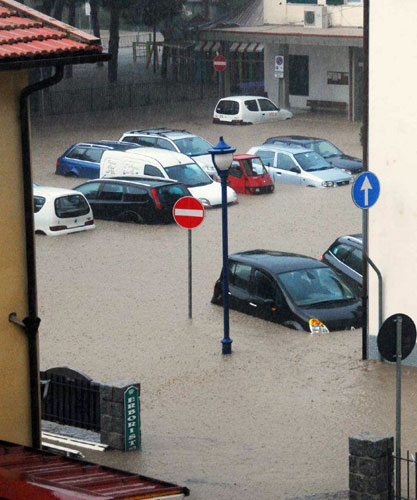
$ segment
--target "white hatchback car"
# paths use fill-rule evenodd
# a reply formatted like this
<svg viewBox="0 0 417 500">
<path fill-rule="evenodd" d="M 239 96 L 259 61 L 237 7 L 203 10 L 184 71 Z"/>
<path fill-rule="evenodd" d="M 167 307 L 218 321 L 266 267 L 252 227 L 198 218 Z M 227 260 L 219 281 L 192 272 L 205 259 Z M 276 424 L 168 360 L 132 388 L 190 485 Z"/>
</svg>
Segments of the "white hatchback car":
<svg viewBox="0 0 417 500">
<path fill-rule="evenodd" d="M 35 233 L 53 236 L 94 229 L 95 227 L 93 215 L 90 205 L 84 196 L 80 192 L 62 188 L 38 186 L 34 186 L 33 190 L 34 200 L 34 215 Z"/>
<path fill-rule="evenodd" d="M 293 114 L 288 109 L 279 108 L 271 101 L 265 97 L 257 96 L 230 96 L 232 97 L 223 98 L 219 100 L 215 108 L 213 116 L 213 123 L 226 123 L 243 125 L 272 122 L 286 120 L 292 118 Z"/>
</svg>

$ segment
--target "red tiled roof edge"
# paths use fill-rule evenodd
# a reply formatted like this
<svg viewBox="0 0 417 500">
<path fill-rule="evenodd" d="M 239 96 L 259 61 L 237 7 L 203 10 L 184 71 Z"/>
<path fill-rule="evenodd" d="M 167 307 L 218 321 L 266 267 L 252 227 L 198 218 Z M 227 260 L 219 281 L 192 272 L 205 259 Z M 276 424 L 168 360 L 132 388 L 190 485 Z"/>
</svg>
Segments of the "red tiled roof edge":
<svg viewBox="0 0 417 500">
<path fill-rule="evenodd" d="M 92 45 L 100 45 L 100 39 L 83 31 L 66 24 L 18 2 L 13 0 L 0 0 L 0 6 L 4 6 L 14 10 L 20 13 L 38 20 L 48 25 L 64 31 L 69 35 L 77 39 Z"/>
</svg>

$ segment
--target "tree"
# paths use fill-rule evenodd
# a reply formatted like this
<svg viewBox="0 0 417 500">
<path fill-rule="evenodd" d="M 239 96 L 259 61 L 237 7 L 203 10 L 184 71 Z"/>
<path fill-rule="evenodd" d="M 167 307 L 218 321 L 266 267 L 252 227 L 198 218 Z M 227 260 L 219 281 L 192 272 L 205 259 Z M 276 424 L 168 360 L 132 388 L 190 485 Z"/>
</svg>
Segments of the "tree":
<svg viewBox="0 0 417 500">
<path fill-rule="evenodd" d="M 122 12 L 128 13 L 128 12 L 139 8 L 139 4 L 140 0 L 102 0 L 104 5 L 110 12 L 109 44 L 109 53 L 111 54 L 111 58 L 108 64 L 108 77 L 110 82 L 117 82 L 118 64 L 119 36 L 120 16 Z"/>
<path fill-rule="evenodd" d="M 253 2 L 253 0 L 219 0 L 218 3 L 218 7 L 220 11 L 221 12 L 225 14 L 240 10 L 241 10 L 247 6 L 248 4 Z"/>
</svg>

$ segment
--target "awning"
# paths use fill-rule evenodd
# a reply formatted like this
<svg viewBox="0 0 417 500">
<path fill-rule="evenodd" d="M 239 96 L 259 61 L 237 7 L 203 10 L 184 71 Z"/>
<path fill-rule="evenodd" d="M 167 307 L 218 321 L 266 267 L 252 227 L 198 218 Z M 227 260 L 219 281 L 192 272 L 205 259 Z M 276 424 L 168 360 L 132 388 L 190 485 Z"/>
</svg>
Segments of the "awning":
<svg viewBox="0 0 417 500">
<path fill-rule="evenodd" d="M 229 51 L 232 52 L 236 52 L 243 53 L 248 52 L 253 53 L 251 52 L 257 53 L 262 52 L 264 49 L 264 45 L 260 43 L 256 43 L 252 42 L 253 43 L 241 42 L 233 42 L 230 46 Z"/>
<path fill-rule="evenodd" d="M 195 46 L 194 50 L 197 51 L 211 52 L 215 52 L 219 51 L 221 46 L 220 42 L 208 41 L 201 41 Z"/>
</svg>

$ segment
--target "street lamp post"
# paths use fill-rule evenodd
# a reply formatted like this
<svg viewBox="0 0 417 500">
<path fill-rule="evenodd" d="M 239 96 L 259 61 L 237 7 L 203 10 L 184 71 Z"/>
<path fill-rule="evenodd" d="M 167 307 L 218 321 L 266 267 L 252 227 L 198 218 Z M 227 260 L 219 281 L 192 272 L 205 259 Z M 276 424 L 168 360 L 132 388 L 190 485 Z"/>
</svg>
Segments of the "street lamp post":
<svg viewBox="0 0 417 500">
<path fill-rule="evenodd" d="M 222 340 L 222 354 L 231 354 L 232 350 L 232 340 L 229 334 L 229 295 L 228 272 L 228 237 L 227 214 L 227 180 L 229 171 L 233 158 L 233 153 L 237 150 L 224 142 L 223 137 L 220 137 L 218 144 L 209 150 L 215 167 L 220 177 L 221 182 L 222 204 L 222 235 L 223 257 L 223 291 L 222 295 L 223 299 L 224 317 L 224 336 Z"/>
</svg>

